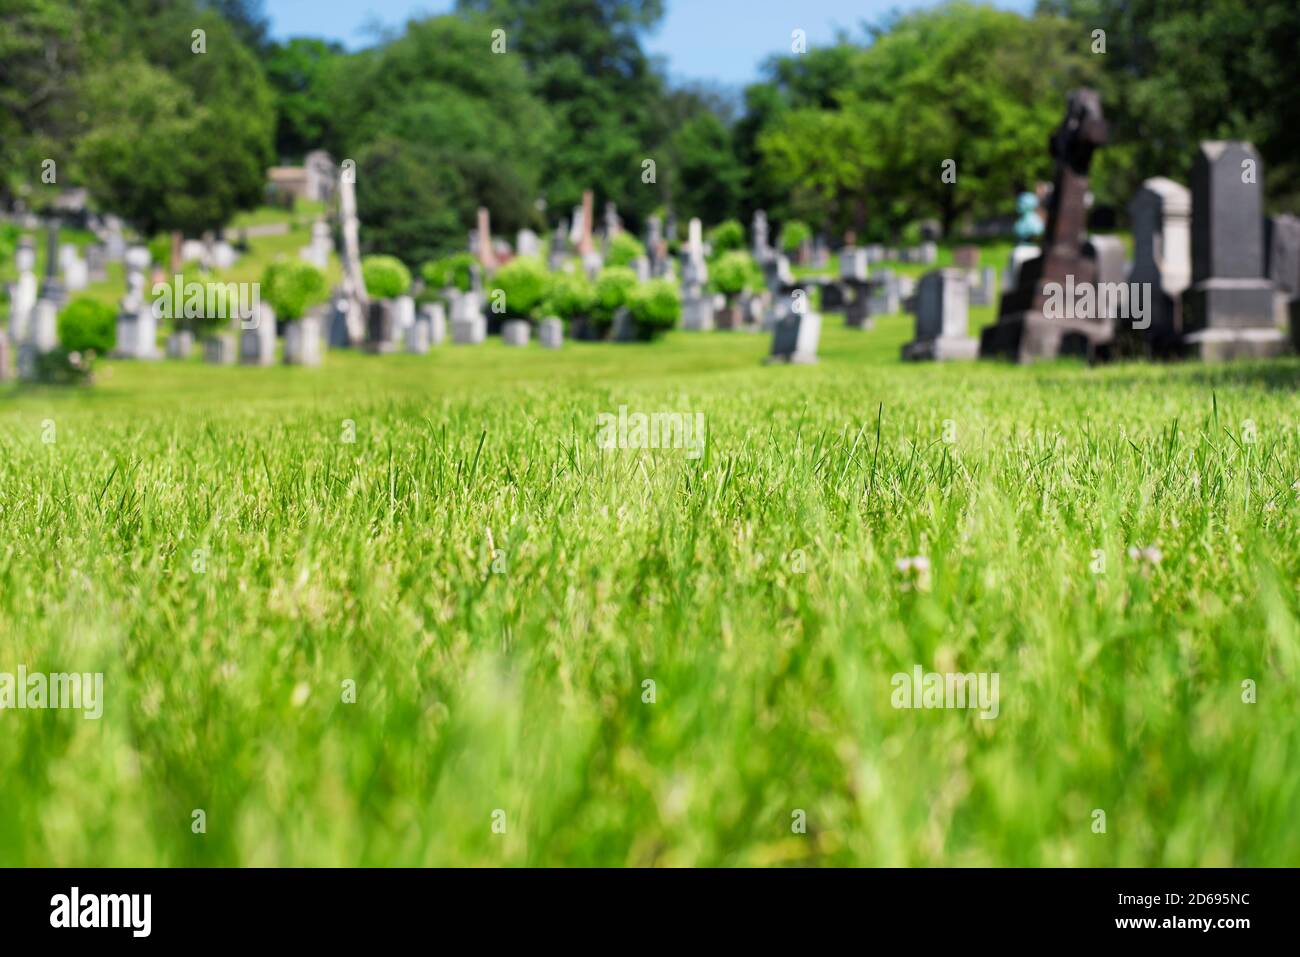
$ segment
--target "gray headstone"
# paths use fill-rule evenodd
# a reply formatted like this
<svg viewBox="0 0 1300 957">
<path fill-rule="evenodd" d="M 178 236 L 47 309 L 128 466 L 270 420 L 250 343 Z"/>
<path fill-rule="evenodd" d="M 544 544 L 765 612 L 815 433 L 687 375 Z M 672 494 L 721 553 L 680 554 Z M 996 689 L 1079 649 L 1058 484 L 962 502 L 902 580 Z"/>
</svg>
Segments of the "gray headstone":
<svg viewBox="0 0 1300 957">
<path fill-rule="evenodd" d="M 528 345 L 531 334 L 531 324 L 525 320 L 514 319 L 505 321 L 502 327 L 502 339 L 505 345 L 519 347 Z"/>
<path fill-rule="evenodd" d="M 321 365 L 322 350 L 321 318 L 313 313 L 298 320 L 287 324 L 284 333 L 284 363 L 312 367 Z"/>
<path fill-rule="evenodd" d="M 978 340 L 968 336 L 968 272 L 959 268 L 945 268 L 927 273 L 918 284 L 916 295 L 916 339 L 902 348 L 903 359 L 975 359 L 979 350 Z"/>
<path fill-rule="evenodd" d="M 549 317 L 542 320 L 539 324 L 539 332 L 538 339 L 541 347 L 549 349 L 558 349 L 562 347 L 564 335 L 564 325 L 561 319 L 553 317 Z"/>
<path fill-rule="evenodd" d="M 1193 209 L 1192 228 L 1193 285 L 1184 296 L 1184 344 L 1189 354 L 1210 360 L 1280 355 L 1288 346 L 1285 338 L 1275 325 L 1272 285 L 1265 277 L 1262 164 L 1253 146 L 1242 141 L 1203 142 L 1194 161 L 1192 180 Z"/>
</svg>

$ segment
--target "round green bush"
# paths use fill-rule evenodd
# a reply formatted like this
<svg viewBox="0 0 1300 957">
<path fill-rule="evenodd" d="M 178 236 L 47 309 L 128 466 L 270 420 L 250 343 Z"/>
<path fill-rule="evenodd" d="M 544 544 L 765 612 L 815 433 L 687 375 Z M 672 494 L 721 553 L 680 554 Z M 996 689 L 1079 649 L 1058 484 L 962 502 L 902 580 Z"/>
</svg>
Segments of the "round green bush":
<svg viewBox="0 0 1300 957">
<path fill-rule="evenodd" d="M 638 285 L 637 275 L 628 267 L 613 266 L 603 270 L 595 282 L 595 292 L 596 300 L 593 310 L 594 317 L 602 323 L 611 323 L 616 311 L 626 305 L 633 289 Z"/>
<path fill-rule="evenodd" d="M 781 236 L 781 243 L 783 250 L 787 253 L 795 253 L 806 242 L 812 238 L 812 231 L 807 224 L 797 220 L 791 220 L 784 225 Z"/>
<path fill-rule="evenodd" d="M 550 274 L 541 260 L 535 257 L 518 257 L 500 267 L 492 278 L 489 296 L 494 303 L 503 295 L 507 315 L 520 318 L 531 318 L 546 297 L 550 286 Z"/>
<path fill-rule="evenodd" d="M 326 278 L 321 270 L 306 261 L 280 260 L 267 265 L 261 283 L 260 295 L 272 308 L 280 321 L 289 322 L 299 320 L 310 307 L 325 300 L 328 294 Z"/>
<path fill-rule="evenodd" d="M 435 290 L 441 290 L 450 287 L 466 292 L 470 290 L 472 284 L 471 267 L 475 260 L 470 253 L 460 253 L 425 263 L 421 268 L 421 274 L 427 286 Z"/>
<path fill-rule="evenodd" d="M 733 251 L 727 253 L 714 262 L 710 269 L 710 282 L 716 290 L 730 297 L 734 296 L 748 288 L 755 288 L 762 281 L 756 265 L 749 253 L 742 251 Z"/>
<path fill-rule="evenodd" d="M 92 351 L 101 355 L 109 353 L 115 347 L 116 333 L 116 312 L 114 308 L 91 298 L 80 297 L 71 301 L 58 315 L 57 324 L 59 342 L 67 352 L 81 352 Z"/>
<path fill-rule="evenodd" d="M 610 266 L 629 266 L 637 259 L 645 255 L 645 248 L 642 243 L 629 233 L 624 232 L 616 235 L 610 240 L 606 264 Z"/>
<path fill-rule="evenodd" d="M 661 278 L 641 284 L 632 291 L 628 305 L 632 318 L 641 332 L 653 336 L 675 327 L 680 317 L 681 307 L 680 292 L 675 282 Z"/>
<path fill-rule="evenodd" d="M 714 258 L 720 257 L 731 251 L 744 250 L 746 246 L 745 228 L 735 219 L 725 221 L 714 228 L 709 234 L 709 240 L 711 247 L 711 253 Z"/>
<path fill-rule="evenodd" d="M 545 314 L 568 320 L 586 317 L 591 313 L 596 300 L 596 292 L 592 283 L 584 274 L 577 272 L 560 272 L 551 276 L 550 288 L 542 309 Z"/>
<path fill-rule="evenodd" d="M 391 299 L 404 295 L 411 286 L 411 276 L 407 267 L 396 257 L 381 255 L 376 255 L 363 258 L 361 265 L 364 282 L 368 295 L 377 299 Z"/>
</svg>

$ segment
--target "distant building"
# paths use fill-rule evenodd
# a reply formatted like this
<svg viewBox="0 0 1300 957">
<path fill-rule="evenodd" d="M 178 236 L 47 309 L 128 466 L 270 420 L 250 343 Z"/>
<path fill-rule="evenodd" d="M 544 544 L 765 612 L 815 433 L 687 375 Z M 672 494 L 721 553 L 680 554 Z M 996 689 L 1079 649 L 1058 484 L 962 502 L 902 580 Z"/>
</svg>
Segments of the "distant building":
<svg viewBox="0 0 1300 957">
<path fill-rule="evenodd" d="M 332 200 L 336 187 L 337 167 L 331 156 L 322 149 L 308 153 L 302 166 L 279 166 L 268 169 L 268 188 L 275 198 L 327 202 Z"/>
</svg>

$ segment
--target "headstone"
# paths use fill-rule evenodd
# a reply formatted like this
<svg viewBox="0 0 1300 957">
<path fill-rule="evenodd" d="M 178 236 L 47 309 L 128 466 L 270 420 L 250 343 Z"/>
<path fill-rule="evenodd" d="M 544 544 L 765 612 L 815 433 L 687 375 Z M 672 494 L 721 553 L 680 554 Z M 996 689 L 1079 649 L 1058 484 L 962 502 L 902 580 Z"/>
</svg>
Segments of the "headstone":
<svg viewBox="0 0 1300 957">
<path fill-rule="evenodd" d="M 594 211 L 594 195 L 591 190 L 587 190 L 583 193 L 581 223 L 581 233 L 578 240 L 577 249 L 579 254 L 585 261 L 588 256 L 595 252 L 592 236 Z"/>
<path fill-rule="evenodd" d="M 774 311 L 772 349 L 768 361 L 796 364 L 811 364 L 816 362 L 821 330 L 821 315 L 810 310 L 805 289 L 798 288 L 780 296 Z"/>
<path fill-rule="evenodd" d="M 410 354 L 421 355 L 428 353 L 431 344 L 431 324 L 422 314 L 414 323 L 405 330 L 404 335 L 405 351 Z"/>
<path fill-rule="evenodd" d="M 236 359 L 235 338 L 234 333 L 224 332 L 217 332 L 204 337 L 203 342 L 203 358 L 206 363 L 221 365 L 233 365 Z"/>
<path fill-rule="evenodd" d="M 484 342 L 487 334 L 487 322 L 482 310 L 479 292 L 471 290 L 458 296 L 453 302 L 451 320 L 453 343 L 459 345 L 476 345 Z"/>
<path fill-rule="evenodd" d="M 866 249 L 855 247 L 846 247 L 841 250 L 840 266 L 842 279 L 851 282 L 867 282 L 869 269 Z"/>
<path fill-rule="evenodd" d="M 931 240 L 927 240 L 917 248 L 915 261 L 927 265 L 933 265 L 937 260 L 937 243 Z"/>
<path fill-rule="evenodd" d="M 1222 141 L 1202 143 L 1193 165 L 1192 182 L 1193 207 L 1192 232 L 1193 284 L 1184 295 L 1184 352 L 1206 360 L 1277 356 L 1288 349 L 1288 341 L 1274 323 L 1273 286 L 1265 276 L 1262 164 L 1251 143 Z"/>
<path fill-rule="evenodd" d="M 754 212 L 751 226 L 752 240 L 752 254 L 755 260 L 761 264 L 771 255 L 772 251 L 770 247 L 770 229 L 765 210 L 761 209 Z"/>
<path fill-rule="evenodd" d="M 18 281 L 10 289 L 10 307 L 9 338 L 16 345 L 26 340 L 32 316 L 39 294 L 37 277 L 35 273 L 36 255 L 34 245 L 29 236 L 23 236 L 19 241 L 15 261 L 18 272 Z"/>
<path fill-rule="evenodd" d="M 844 308 L 845 300 L 845 287 L 839 282 L 832 280 L 821 285 L 821 310 L 826 311 L 838 311 Z"/>
<path fill-rule="evenodd" d="M 900 288 L 897 275 L 892 270 L 883 270 L 877 274 L 877 281 L 870 285 L 868 297 L 868 316 L 891 315 L 898 314 L 901 310 Z"/>
<path fill-rule="evenodd" d="M 561 221 L 552 237 L 548 259 L 548 267 L 552 272 L 561 271 L 567 257 L 567 230 L 565 221 Z"/>
<path fill-rule="evenodd" d="M 979 343 L 968 335 L 968 274 L 965 269 L 947 268 L 928 272 L 917 286 L 916 318 L 916 338 L 901 349 L 904 360 L 937 360 L 974 359 L 978 355 Z"/>
<path fill-rule="evenodd" d="M 225 240 L 217 240 L 211 248 L 211 265 L 214 270 L 226 270 L 232 268 L 238 261 L 239 255 L 231 243 Z M 327 267 L 328 263 L 328 252 L 325 257 Z"/>
<path fill-rule="evenodd" d="M 313 223 L 310 244 L 300 250 L 300 257 L 322 271 L 328 268 L 330 254 L 332 250 L 332 239 L 328 224 L 322 219 L 318 219 Z"/>
<path fill-rule="evenodd" d="M 322 338 L 321 329 L 322 321 L 319 315 L 310 313 L 300 319 L 286 324 L 284 335 L 284 364 L 299 365 L 313 367 L 320 365 L 322 360 Z"/>
<path fill-rule="evenodd" d="M 489 210 L 485 207 L 479 207 L 477 214 L 477 228 L 474 234 L 477 240 L 477 247 L 475 251 L 479 263 L 485 268 L 490 270 L 496 267 L 497 263 L 492 241 Z"/>
<path fill-rule="evenodd" d="M 105 247 L 101 244 L 93 244 L 86 247 L 86 265 L 88 282 L 93 283 L 104 282 L 107 278 L 107 272 L 106 265 L 108 260 Z"/>
<path fill-rule="evenodd" d="M 980 257 L 980 247 L 973 245 L 961 245 L 953 249 L 953 262 L 956 267 L 971 270 L 978 268 Z"/>
<path fill-rule="evenodd" d="M 997 270 L 991 266 L 986 266 L 972 271 L 975 277 L 970 289 L 970 305 L 975 306 L 992 306 L 995 301 L 997 285 Z"/>
<path fill-rule="evenodd" d="M 166 355 L 168 359 L 181 360 L 188 359 L 194 349 L 194 335 L 190 330 L 181 329 L 175 331 L 168 336 L 166 343 Z"/>
<path fill-rule="evenodd" d="M 395 351 L 402 330 L 400 325 L 398 299 L 372 299 L 369 305 L 367 335 L 364 349 L 368 352 L 382 354 Z"/>
<path fill-rule="evenodd" d="M 116 346 L 113 354 L 121 358 L 140 360 L 151 360 L 157 358 L 156 344 L 158 316 L 151 303 L 136 301 L 129 295 L 122 300 L 116 323 Z"/>
<path fill-rule="evenodd" d="M 649 258 L 645 256 L 638 256 L 633 259 L 631 266 L 637 275 L 638 281 L 643 283 L 649 281 L 652 277 L 651 266 L 651 262 Z"/>
<path fill-rule="evenodd" d="M 1096 263 L 1083 251 L 1089 169 L 1094 151 L 1108 141 L 1108 129 L 1097 93 L 1086 88 L 1071 92 L 1065 118 L 1051 138 L 1051 151 L 1056 163 L 1054 187 L 1040 256 L 1021 265 L 1016 288 L 1003 293 L 998 321 L 982 331 L 980 355 L 1024 362 L 1070 354 L 1092 358 L 1106 354 L 1114 337 L 1113 323 L 1101 316 L 1076 316 L 1071 309 L 1065 316 L 1050 318 L 1043 313 L 1046 302 L 1069 282 L 1076 286 L 1096 282 Z"/>
<path fill-rule="evenodd" d="M 504 322 L 502 329 L 502 341 L 506 346 L 522 347 L 528 345 L 531 334 L 531 325 L 527 320 L 512 319 Z"/>
<path fill-rule="evenodd" d="M 447 321 L 446 310 L 441 302 L 423 304 L 420 310 L 420 320 L 427 324 L 429 332 L 429 344 L 436 347 L 442 344 L 446 339 Z"/>
<path fill-rule="evenodd" d="M 1289 322 L 1290 303 L 1300 297 L 1300 218 L 1285 214 L 1268 218 L 1266 232 L 1267 274 L 1274 287 L 1276 323 L 1285 327 Z"/>
<path fill-rule="evenodd" d="M 1154 355 L 1168 356 L 1178 349 L 1182 325 L 1182 296 L 1191 281 L 1191 247 L 1190 232 L 1191 194 L 1187 188 L 1165 178 L 1151 178 L 1144 182 L 1129 204 L 1134 250 L 1134 260 L 1128 276 L 1132 288 L 1140 288 L 1150 307 L 1145 330 L 1131 322 L 1120 323 L 1117 328 L 1125 343 Z"/>
<path fill-rule="evenodd" d="M 359 222 L 356 211 L 355 184 L 355 175 L 345 162 L 340 168 L 338 197 L 343 240 L 342 257 L 343 274 L 342 297 L 345 303 L 345 321 L 350 345 L 360 343 L 365 335 L 368 318 L 369 298 L 365 288 L 360 261 Z"/>
<path fill-rule="evenodd" d="M 541 247 L 540 240 L 536 232 L 526 228 L 517 231 L 515 251 L 517 255 L 531 257 L 539 255 Z"/>
<path fill-rule="evenodd" d="M 126 243 L 121 219 L 115 216 L 107 216 L 105 220 L 105 229 L 103 237 L 107 261 L 114 262 L 122 261 L 126 248 Z"/>
<path fill-rule="evenodd" d="M 241 317 L 241 326 L 239 338 L 239 363 L 247 365 L 268 366 L 274 364 L 275 357 L 276 332 L 274 311 L 267 303 L 259 303 L 250 317 Z"/>
<path fill-rule="evenodd" d="M 697 217 L 690 220 L 687 247 L 681 254 L 682 280 L 682 328 L 687 331 L 712 331 L 715 326 L 715 308 L 713 296 L 707 293 L 705 287 L 708 280 L 708 268 L 704 257 L 702 223 Z"/>
<path fill-rule="evenodd" d="M 564 325 L 561 319 L 554 317 L 549 317 L 541 320 L 539 324 L 539 333 L 538 338 L 540 346 L 547 349 L 558 349 L 562 347 L 564 335 Z"/>
<path fill-rule="evenodd" d="M 1108 288 L 1113 289 L 1127 282 L 1128 267 L 1124 243 L 1119 237 L 1107 235 L 1092 235 L 1084 246 L 1085 254 L 1093 260 L 1095 271 L 1095 293 L 1099 318 L 1111 323 L 1112 327 L 1118 329 L 1121 323 L 1129 324 L 1131 319 L 1120 314 L 1116 307 L 1122 305 L 1117 297 L 1101 294 L 1102 290 Z M 1108 312 L 1106 306 L 1112 307 Z"/>
</svg>

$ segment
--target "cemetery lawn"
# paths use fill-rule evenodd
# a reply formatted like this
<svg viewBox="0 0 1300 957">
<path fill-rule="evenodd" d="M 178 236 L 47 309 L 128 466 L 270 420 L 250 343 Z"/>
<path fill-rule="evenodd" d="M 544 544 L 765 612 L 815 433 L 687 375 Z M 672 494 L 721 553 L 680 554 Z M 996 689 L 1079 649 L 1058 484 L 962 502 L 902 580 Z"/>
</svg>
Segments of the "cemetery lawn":
<svg viewBox="0 0 1300 957">
<path fill-rule="evenodd" d="M 0 709 L 0 865 L 1294 865 L 1300 861 L 1300 360 L 1226 366 L 903 366 L 896 359 L 912 320 L 895 316 L 860 334 L 828 316 L 817 367 L 761 367 L 767 336 L 675 334 L 653 346 L 568 345 L 560 352 L 443 346 L 426 357 L 329 354 L 322 370 L 107 363 L 93 390 L 0 392 L 0 670 L 104 672 L 103 718 L 68 711 Z M 628 410 L 705 413 L 707 451 L 598 449 L 596 415 Z M 892 675 L 923 670 L 999 674 L 999 711 L 894 709 Z M 899 576 L 897 560 L 928 557 L 929 582 Z"/>
</svg>

